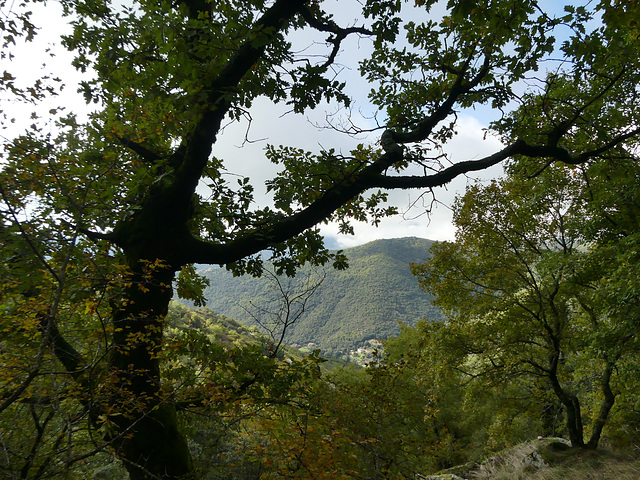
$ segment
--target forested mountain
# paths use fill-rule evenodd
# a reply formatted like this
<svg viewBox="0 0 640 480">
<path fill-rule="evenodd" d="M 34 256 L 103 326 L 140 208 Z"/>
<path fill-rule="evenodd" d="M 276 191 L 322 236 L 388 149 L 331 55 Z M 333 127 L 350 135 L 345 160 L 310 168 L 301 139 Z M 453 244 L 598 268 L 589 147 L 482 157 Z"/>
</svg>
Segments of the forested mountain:
<svg viewBox="0 0 640 480">
<path fill-rule="evenodd" d="M 311 349 L 320 348 L 323 353 L 340 356 L 365 345 L 367 341 L 396 335 L 399 331 L 398 321 L 412 326 L 419 320 L 425 317 L 432 319 L 440 318 L 438 310 L 430 304 L 432 297 L 419 289 L 418 283 L 410 271 L 410 263 L 424 261 L 429 255 L 429 249 L 433 242 L 425 239 L 412 237 L 406 238 L 377 240 L 364 245 L 344 250 L 350 264 L 347 270 L 335 270 L 329 267 L 321 270 L 303 269 L 295 279 L 279 278 L 283 289 L 293 295 L 307 282 L 312 283 L 326 275 L 321 284 L 307 302 L 305 311 L 297 321 L 287 329 L 285 341 L 292 345 Z M 232 273 L 222 268 L 209 268 L 199 272 L 206 276 L 211 285 L 205 290 L 207 307 L 222 315 L 233 318 L 248 325 L 257 325 L 256 318 L 266 322 L 266 310 L 272 311 L 278 308 L 282 297 L 276 281 L 268 276 L 256 279 L 251 277 L 233 277 Z"/>
</svg>

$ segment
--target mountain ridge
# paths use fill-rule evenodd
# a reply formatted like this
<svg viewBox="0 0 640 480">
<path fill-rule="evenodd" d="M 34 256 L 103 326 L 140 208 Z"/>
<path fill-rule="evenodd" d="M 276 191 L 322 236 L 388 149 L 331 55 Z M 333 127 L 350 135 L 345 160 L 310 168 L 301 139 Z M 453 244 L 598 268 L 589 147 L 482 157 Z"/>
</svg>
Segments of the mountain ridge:
<svg viewBox="0 0 640 480">
<path fill-rule="evenodd" d="M 328 268 L 321 272 L 305 266 L 295 280 L 280 278 L 280 286 L 267 278 L 235 277 L 229 272 L 219 267 L 212 267 L 198 271 L 211 282 L 204 294 L 207 299 L 207 307 L 222 315 L 233 318 L 246 325 L 257 325 L 256 319 L 265 314 L 266 310 L 277 308 L 280 287 L 293 291 L 300 286 L 300 282 L 318 275 L 326 277 L 313 296 L 308 299 L 304 313 L 297 322 L 286 330 L 285 341 L 291 345 L 309 349 L 319 348 L 323 353 L 336 356 L 349 357 L 351 352 L 373 340 L 387 338 L 398 333 L 400 323 L 413 325 L 424 317 L 439 319 L 440 315 L 436 307 L 430 304 L 432 297 L 419 289 L 417 280 L 411 275 L 410 264 L 427 260 L 433 241 L 416 237 L 376 240 L 363 245 L 344 249 L 350 265 L 348 269 L 339 271 Z"/>
</svg>

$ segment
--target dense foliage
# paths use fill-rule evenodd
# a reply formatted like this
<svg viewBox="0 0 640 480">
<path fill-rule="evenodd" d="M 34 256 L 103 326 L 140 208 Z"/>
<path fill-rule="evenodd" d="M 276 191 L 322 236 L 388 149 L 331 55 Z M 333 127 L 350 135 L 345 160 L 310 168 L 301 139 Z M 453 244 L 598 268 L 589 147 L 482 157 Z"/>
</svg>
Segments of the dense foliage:
<svg viewBox="0 0 640 480">
<path fill-rule="evenodd" d="M 547 434 L 565 430 L 574 446 L 597 446 L 617 398 L 634 402 L 639 384 L 631 379 L 636 372 L 639 358 L 638 315 L 632 311 L 639 300 L 635 251 L 637 228 L 630 219 L 637 217 L 639 205 L 635 183 L 638 176 L 638 162 L 634 149 L 623 154 L 577 167 L 549 166 L 536 177 L 524 177 L 521 172 L 532 167 L 527 161 L 511 163 L 508 177 L 486 186 L 470 188 L 457 204 L 455 220 L 458 228 L 457 241 L 434 245 L 432 262 L 414 266 L 414 272 L 449 318 L 441 329 L 439 345 L 451 358 L 450 368 L 473 383 L 519 389 L 518 397 L 536 405 Z"/>
<path fill-rule="evenodd" d="M 166 320 L 175 282 L 178 295 L 200 304 L 204 285 L 191 264 L 223 265 L 237 274 L 261 275 L 263 260 L 269 259 L 279 274 L 293 275 L 302 264 L 346 266 L 344 255 L 325 249 L 317 225 L 337 221 L 342 232 L 351 232 L 353 220 L 376 223 L 397 210 L 386 203 L 387 190 L 442 187 L 458 175 L 487 168 L 509 158 L 520 158 L 520 175 L 556 170 L 553 164 L 583 165 L 588 179 L 623 178 L 634 186 L 640 67 L 636 3 L 604 0 L 586 7 L 570 6 L 556 16 L 533 0 L 450 1 L 446 6 L 432 0 L 352 2 L 360 12 L 354 26 L 343 25 L 342 5 L 333 16 L 327 2 L 303 0 L 153 1 L 63 0 L 59 2 L 73 27 L 62 43 L 74 55 L 73 66 L 86 74 L 80 90 L 93 109 L 86 119 L 56 104 L 61 79 L 44 76 L 24 85 L 12 70 L 13 44 L 32 39 L 36 31 L 28 9 L 51 7 L 35 0 L 18 3 L 0 0 L 1 57 L 9 63 L 0 80 L 5 125 L 25 111 L 34 110 L 26 130 L 3 140 L 0 167 L 0 334 L 0 425 L 12 434 L 2 436 L 2 472 L 10 478 L 87 477 L 87 472 L 113 454 L 133 480 L 216 478 L 215 467 L 195 461 L 197 448 L 224 463 L 227 452 L 221 443 L 189 445 L 188 427 L 228 428 L 219 418 L 256 419 L 238 424 L 233 442 L 246 437 L 247 455 L 239 468 L 270 468 L 250 472 L 265 477 L 339 475 L 383 478 L 407 476 L 425 460 L 418 449 L 444 443 L 447 437 L 439 423 L 408 409 L 422 394 L 417 390 L 393 391 L 397 365 L 369 371 L 364 391 L 357 386 L 333 387 L 344 406 L 361 404 L 362 390 L 373 398 L 372 408 L 351 428 L 313 427 L 318 407 L 314 404 L 319 358 L 280 359 L 276 352 L 249 345 L 232 349 L 193 327 L 173 337 Z M 292 145 L 267 147 L 263 161 L 280 169 L 267 183 L 269 198 L 261 202 L 250 179 L 231 175 L 240 158 L 217 158 L 226 123 L 249 117 L 257 99 L 288 105 L 294 114 L 305 114 L 327 103 L 347 107 L 352 103 L 337 66 L 343 61 L 360 70 L 353 91 L 370 91 L 375 139 L 345 152 L 332 148 L 310 153 Z M 604 187 L 595 189 L 585 217 L 593 231 L 581 234 L 599 244 L 584 266 L 596 288 L 582 299 L 568 290 L 584 313 L 580 328 L 597 324 L 594 359 L 619 368 L 636 337 L 620 342 L 618 321 L 635 322 L 635 277 L 627 266 L 636 256 L 634 197 Z M 489 132 L 499 134 L 503 145 L 486 158 L 469 151 L 469 160 L 448 159 L 441 150 L 456 133 L 458 114 L 471 107 L 494 112 Z M 341 53 L 355 35 L 371 48 L 358 59 Z M 353 465 L 327 463 L 339 456 L 341 441 L 351 446 Z M 417 429 L 397 442 L 395 418 L 404 418 Z M 250 431 L 260 418 L 273 433 L 262 437 Z M 389 391 L 398 397 L 393 412 L 380 395 Z M 382 455 L 376 445 L 400 445 L 401 449 Z M 316 438 L 325 449 L 309 450 L 306 439 Z M 346 118 L 347 133 L 362 132 Z M 359 416 L 338 417 L 337 426 Z M 621 171 L 610 160 L 628 161 Z"/>
</svg>

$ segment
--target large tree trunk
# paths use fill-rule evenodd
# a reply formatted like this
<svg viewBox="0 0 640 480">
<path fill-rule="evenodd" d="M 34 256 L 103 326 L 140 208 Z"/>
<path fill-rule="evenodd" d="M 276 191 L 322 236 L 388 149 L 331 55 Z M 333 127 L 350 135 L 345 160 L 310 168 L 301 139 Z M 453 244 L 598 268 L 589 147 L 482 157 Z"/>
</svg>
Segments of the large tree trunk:
<svg viewBox="0 0 640 480">
<path fill-rule="evenodd" d="M 123 460 L 132 480 L 167 479 L 195 479 L 191 457 L 185 439 L 179 431 L 175 408 L 166 402 L 161 386 L 159 356 L 161 349 L 165 318 L 172 293 L 174 270 L 166 265 L 143 262 L 132 262 L 130 268 L 134 271 L 124 279 L 123 292 L 118 301 L 113 303 L 113 351 L 110 360 L 110 371 L 114 380 L 110 394 L 109 405 L 114 414 L 106 418 L 113 433 L 111 440 L 118 456 Z"/>
<path fill-rule="evenodd" d="M 587 448 L 592 449 L 596 449 L 598 445 L 604 427 L 608 418 L 609 413 L 615 402 L 615 395 L 612 390 L 610 384 L 611 377 L 615 366 L 615 362 L 608 362 L 603 373 L 601 381 L 601 387 L 604 397 L 598 415 L 595 420 L 592 432 L 589 440 L 587 444 Z"/>
</svg>

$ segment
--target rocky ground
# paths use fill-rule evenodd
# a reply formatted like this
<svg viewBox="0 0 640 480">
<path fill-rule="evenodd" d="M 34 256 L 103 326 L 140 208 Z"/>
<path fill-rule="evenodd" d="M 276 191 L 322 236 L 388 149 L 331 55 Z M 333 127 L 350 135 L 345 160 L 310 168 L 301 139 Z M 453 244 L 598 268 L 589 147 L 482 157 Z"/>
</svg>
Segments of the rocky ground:
<svg viewBox="0 0 640 480">
<path fill-rule="evenodd" d="M 478 464 L 461 465 L 433 475 L 420 477 L 419 480 L 614 480 L 640 480 L 640 457 L 632 452 L 617 452 L 604 448 L 594 451 L 570 448 L 568 440 L 557 438 L 540 438 L 506 450 Z"/>
</svg>

